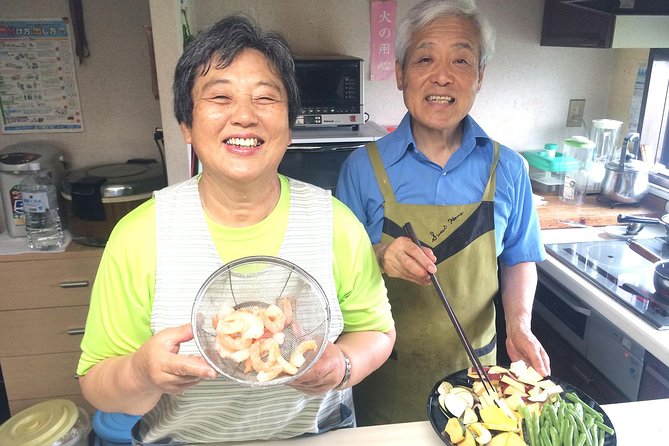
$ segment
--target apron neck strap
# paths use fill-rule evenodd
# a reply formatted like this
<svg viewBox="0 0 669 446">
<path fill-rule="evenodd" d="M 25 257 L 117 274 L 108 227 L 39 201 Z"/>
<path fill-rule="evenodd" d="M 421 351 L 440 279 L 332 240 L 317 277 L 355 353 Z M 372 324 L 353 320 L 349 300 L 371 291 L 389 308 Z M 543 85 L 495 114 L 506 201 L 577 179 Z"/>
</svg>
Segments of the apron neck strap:
<svg viewBox="0 0 669 446">
<path fill-rule="evenodd" d="M 383 197 L 385 202 L 392 203 L 397 202 L 381 158 L 377 143 L 373 141 L 366 145 L 367 152 L 369 157 Z"/>
<path fill-rule="evenodd" d="M 494 196 L 496 185 L 496 168 L 498 163 L 500 152 L 500 146 L 497 141 L 493 141 L 493 161 L 491 165 L 490 174 L 483 196 L 483 201 L 494 201 Z"/>
</svg>

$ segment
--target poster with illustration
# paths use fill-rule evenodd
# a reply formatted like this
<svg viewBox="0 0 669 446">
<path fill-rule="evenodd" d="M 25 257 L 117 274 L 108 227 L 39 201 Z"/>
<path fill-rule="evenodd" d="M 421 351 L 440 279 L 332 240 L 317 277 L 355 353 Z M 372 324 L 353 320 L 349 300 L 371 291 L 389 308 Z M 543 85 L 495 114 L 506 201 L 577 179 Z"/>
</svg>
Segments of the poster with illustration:
<svg viewBox="0 0 669 446">
<path fill-rule="evenodd" d="M 0 20 L 0 102 L 1 122 L 0 131 L 5 134 L 65 132 L 82 132 L 84 128 L 77 82 L 75 72 L 70 28 L 68 18 L 61 19 L 15 20 Z"/>
</svg>

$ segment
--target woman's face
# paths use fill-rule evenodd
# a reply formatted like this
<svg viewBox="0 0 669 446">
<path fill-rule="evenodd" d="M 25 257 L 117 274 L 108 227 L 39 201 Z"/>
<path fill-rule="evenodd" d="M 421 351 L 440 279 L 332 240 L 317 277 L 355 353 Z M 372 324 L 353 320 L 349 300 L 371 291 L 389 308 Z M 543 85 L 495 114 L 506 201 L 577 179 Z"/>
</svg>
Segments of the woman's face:
<svg viewBox="0 0 669 446">
<path fill-rule="evenodd" d="M 185 140 L 192 145 L 203 166 L 203 174 L 246 183 L 268 176 L 276 176 L 278 166 L 290 141 L 287 94 L 281 79 L 274 74 L 264 56 L 256 50 L 248 49 L 240 53 L 228 67 L 221 69 L 212 66 L 206 75 L 196 77 L 192 91 L 193 107 L 192 127 L 181 125 Z"/>
<path fill-rule="evenodd" d="M 450 17 L 438 19 L 421 29 L 413 36 L 404 69 L 397 65 L 396 70 L 397 87 L 403 91 L 405 105 L 412 116 L 413 134 L 424 132 L 428 133 L 450 131 L 454 130 L 471 109 L 483 78 L 483 72 L 478 70 L 479 52 L 478 34 L 468 20 Z"/>
</svg>

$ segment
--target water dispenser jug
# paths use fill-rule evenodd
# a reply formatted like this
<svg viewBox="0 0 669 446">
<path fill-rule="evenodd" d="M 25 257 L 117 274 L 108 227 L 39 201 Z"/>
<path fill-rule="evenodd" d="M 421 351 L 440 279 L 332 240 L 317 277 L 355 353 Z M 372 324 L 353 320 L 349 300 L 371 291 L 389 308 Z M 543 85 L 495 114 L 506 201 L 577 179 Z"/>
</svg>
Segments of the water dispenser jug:
<svg viewBox="0 0 669 446">
<path fill-rule="evenodd" d="M 594 147 L 592 151 L 592 164 L 589 175 L 588 184 L 588 193 L 600 192 L 603 180 L 605 176 L 605 167 L 607 163 L 611 161 L 615 154 L 617 145 L 618 135 L 623 122 L 609 119 L 594 119 L 592 123 L 590 134 L 590 140 L 594 143 Z"/>
</svg>

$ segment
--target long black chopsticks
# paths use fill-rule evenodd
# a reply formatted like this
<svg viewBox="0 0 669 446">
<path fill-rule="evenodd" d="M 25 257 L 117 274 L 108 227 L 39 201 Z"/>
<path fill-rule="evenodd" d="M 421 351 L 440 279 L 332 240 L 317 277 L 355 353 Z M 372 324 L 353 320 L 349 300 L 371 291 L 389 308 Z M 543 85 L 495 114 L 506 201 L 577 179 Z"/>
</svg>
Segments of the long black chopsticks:
<svg viewBox="0 0 669 446">
<path fill-rule="evenodd" d="M 471 344 L 467 338 L 465 333 L 441 287 L 435 275 L 429 272 L 430 279 L 443 303 L 447 311 L 449 316 L 473 366 L 487 393 L 494 395 L 495 391 L 490 379 L 482 365 Z M 411 239 L 417 246 L 421 246 L 420 242 L 414 231 L 410 222 L 407 222 L 403 227 L 405 231 Z"/>
</svg>

